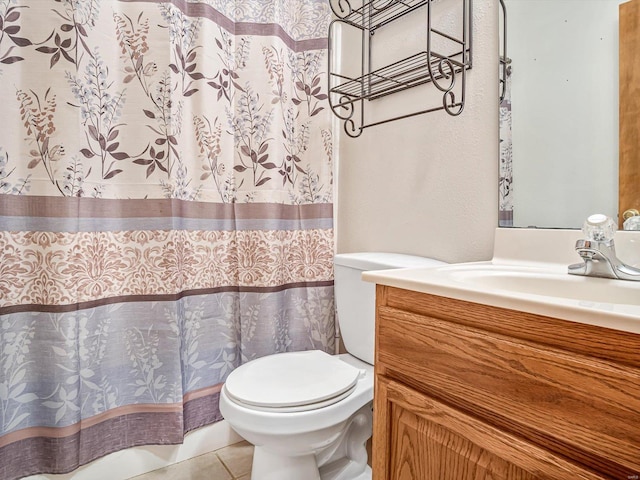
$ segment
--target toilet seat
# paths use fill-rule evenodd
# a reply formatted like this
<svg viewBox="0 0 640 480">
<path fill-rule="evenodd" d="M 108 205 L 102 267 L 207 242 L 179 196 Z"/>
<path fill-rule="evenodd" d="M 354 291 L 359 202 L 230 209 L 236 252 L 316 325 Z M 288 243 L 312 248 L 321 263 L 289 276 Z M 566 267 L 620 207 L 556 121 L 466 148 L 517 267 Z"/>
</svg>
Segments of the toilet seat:
<svg viewBox="0 0 640 480">
<path fill-rule="evenodd" d="M 333 356 L 318 350 L 300 352 L 290 352 L 266 356 L 243 365 L 232 372 L 227 379 L 223 388 L 230 400 L 249 409 L 282 413 L 307 411 L 322 408 L 338 402 L 352 394 L 363 371 Z"/>
</svg>

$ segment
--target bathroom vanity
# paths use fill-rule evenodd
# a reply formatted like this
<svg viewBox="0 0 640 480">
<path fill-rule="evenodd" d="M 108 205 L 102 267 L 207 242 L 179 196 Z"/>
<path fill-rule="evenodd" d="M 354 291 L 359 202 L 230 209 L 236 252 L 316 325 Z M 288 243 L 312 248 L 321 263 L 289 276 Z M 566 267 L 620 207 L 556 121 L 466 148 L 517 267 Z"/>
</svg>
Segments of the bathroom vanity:
<svg viewBox="0 0 640 480">
<path fill-rule="evenodd" d="M 371 272 L 363 277 L 377 284 L 373 460 L 373 480 L 564 479 L 607 479 L 636 480 L 640 478 L 640 286 L 618 280 L 580 279 L 569 289 L 577 298 L 553 298 L 554 291 L 547 296 L 509 290 L 497 280 L 505 271 L 520 272 L 507 280 L 514 286 L 525 279 L 537 278 L 549 269 L 563 283 L 570 276 L 550 265 L 538 265 L 525 268 L 487 264 L 453 265 L 420 271 Z M 629 304 L 612 304 L 580 298 L 583 292 L 590 296 L 595 281 L 595 292 L 608 288 L 631 288 L 629 296 L 622 294 L 618 300 Z M 485 288 L 469 281 L 469 271 L 475 272 L 487 269 Z"/>
</svg>

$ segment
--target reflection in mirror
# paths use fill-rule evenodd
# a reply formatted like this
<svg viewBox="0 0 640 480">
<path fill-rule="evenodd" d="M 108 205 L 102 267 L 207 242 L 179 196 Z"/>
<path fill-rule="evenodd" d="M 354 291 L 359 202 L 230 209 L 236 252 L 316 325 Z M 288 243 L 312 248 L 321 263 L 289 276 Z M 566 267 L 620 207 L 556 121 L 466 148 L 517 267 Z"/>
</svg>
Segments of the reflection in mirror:
<svg viewBox="0 0 640 480">
<path fill-rule="evenodd" d="M 640 82 L 640 27 L 638 20 L 640 16 L 640 0 L 631 0 L 620 5 L 619 14 L 619 96 L 620 100 L 619 119 L 619 148 L 620 152 L 619 161 L 619 201 L 618 205 L 619 221 L 625 230 L 640 230 L 640 134 L 640 98 L 638 94 L 638 86 Z"/>
<path fill-rule="evenodd" d="M 580 228 L 585 218 L 594 213 L 602 213 L 617 219 L 618 194 L 618 6 L 623 0 L 504 0 L 508 18 L 508 63 L 505 96 L 500 109 L 501 139 L 500 226 L 552 228 Z"/>
</svg>

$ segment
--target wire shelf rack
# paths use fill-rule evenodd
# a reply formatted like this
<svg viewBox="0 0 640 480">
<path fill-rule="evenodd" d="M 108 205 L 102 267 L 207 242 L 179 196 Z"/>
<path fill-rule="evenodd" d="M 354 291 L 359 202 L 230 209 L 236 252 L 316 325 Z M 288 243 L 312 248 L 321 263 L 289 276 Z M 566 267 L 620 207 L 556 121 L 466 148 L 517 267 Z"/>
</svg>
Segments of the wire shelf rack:
<svg viewBox="0 0 640 480">
<path fill-rule="evenodd" d="M 354 79 L 340 84 L 331 89 L 331 93 L 335 93 L 349 98 L 353 101 L 363 99 L 372 100 L 429 82 L 442 79 L 449 78 L 462 70 L 465 64 L 434 52 L 430 55 L 423 51 Z M 447 59 L 451 62 L 440 63 Z"/>
<path fill-rule="evenodd" d="M 336 16 L 329 28 L 329 103 L 334 114 L 343 120 L 346 133 L 353 138 L 359 136 L 365 128 L 396 120 L 439 110 L 444 110 L 451 115 L 459 115 L 465 107 L 466 71 L 472 66 L 471 15 L 472 0 L 445 0 L 459 3 L 462 17 L 460 35 L 451 35 L 432 26 L 431 5 L 435 0 L 371 0 L 354 9 L 348 0 L 331 0 L 331 8 Z M 390 23 L 423 7 L 425 11 L 427 37 L 425 49 L 376 69 L 371 69 L 373 49 L 370 39 L 377 30 Z M 435 106 L 381 120 L 367 121 L 365 117 L 365 101 L 375 100 L 395 93 L 429 83 L 442 93 L 442 106 Z M 360 31 L 362 45 L 360 74 L 355 76 L 346 75 L 332 67 L 333 52 L 337 41 L 336 24 Z M 448 51 L 455 51 L 446 55 L 432 50 L 432 42 L 436 37 L 449 45 Z"/>
<path fill-rule="evenodd" d="M 343 19 L 373 31 L 425 5 L 429 0 L 374 0 L 365 3 L 360 7 L 355 9 L 345 16 Z M 341 15 L 335 14 L 339 17 Z"/>
</svg>

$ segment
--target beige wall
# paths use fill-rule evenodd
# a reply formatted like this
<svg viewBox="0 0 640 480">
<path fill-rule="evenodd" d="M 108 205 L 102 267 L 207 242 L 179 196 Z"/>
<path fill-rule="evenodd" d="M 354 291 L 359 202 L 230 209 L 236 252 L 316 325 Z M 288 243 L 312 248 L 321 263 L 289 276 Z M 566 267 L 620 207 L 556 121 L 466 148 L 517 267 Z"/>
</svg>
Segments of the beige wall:
<svg viewBox="0 0 640 480">
<path fill-rule="evenodd" d="M 491 258 L 494 230 L 497 225 L 498 191 L 498 39 L 497 34 L 498 0 L 473 0 L 473 68 L 468 71 L 466 107 L 460 116 L 452 117 L 440 111 L 365 129 L 360 137 L 353 139 L 337 132 L 338 143 L 337 252 L 384 251 L 407 253 L 432 257 L 449 262 L 484 260 Z M 383 110 L 400 106 L 425 105 L 425 89 L 417 88 L 368 103 L 367 108 Z M 400 35 L 391 42 L 378 44 L 373 47 L 391 50 L 400 48 L 405 39 Z"/>
</svg>

